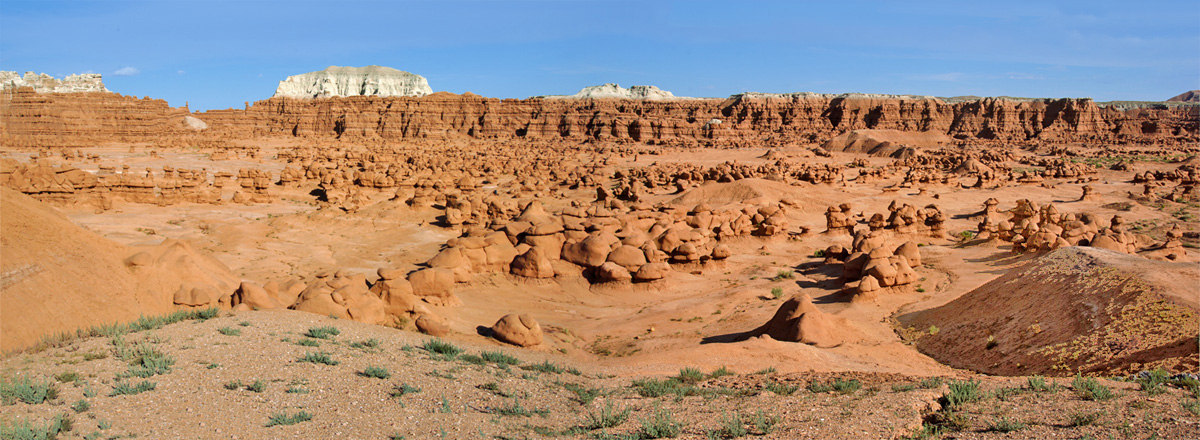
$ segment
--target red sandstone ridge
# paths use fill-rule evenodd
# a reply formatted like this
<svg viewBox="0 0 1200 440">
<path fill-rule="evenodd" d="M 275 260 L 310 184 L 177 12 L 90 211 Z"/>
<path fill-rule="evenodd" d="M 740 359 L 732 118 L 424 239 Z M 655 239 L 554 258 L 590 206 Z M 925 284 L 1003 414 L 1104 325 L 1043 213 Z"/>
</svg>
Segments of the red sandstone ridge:
<svg viewBox="0 0 1200 440">
<path fill-rule="evenodd" d="M 1177 102 L 1196 103 L 1200 103 L 1200 90 L 1192 90 L 1166 100 L 1166 102 Z"/>
<path fill-rule="evenodd" d="M 7 147 L 29 147 L 38 146 L 61 147 L 83 147 L 114 142 L 149 142 L 163 136 L 183 136 L 191 132 L 184 128 L 184 118 L 191 113 L 185 108 L 172 108 L 163 100 L 126 96 L 114 93 L 95 92 L 73 93 L 38 93 L 28 87 L 21 87 L 12 92 L 5 92 L 0 101 L 0 143 Z"/>
<path fill-rule="evenodd" d="M 730 146 L 823 142 L 845 132 L 865 129 L 939 133 L 958 140 L 1072 142 L 1124 141 L 1142 143 L 1197 142 L 1200 106 L 1103 107 L 1089 99 L 1054 99 L 1016 100 L 996 97 L 954 103 L 927 97 L 860 95 L 781 95 L 743 94 L 724 99 L 698 99 L 651 101 L 607 99 L 500 99 L 440 92 L 424 97 L 351 97 L 308 100 L 274 98 L 257 102 L 243 110 L 216 110 L 196 115 L 210 127 L 197 135 L 180 127 L 187 110 L 170 108 L 165 102 L 102 94 L 61 94 L 52 96 L 20 91 L 0 101 L 0 134 L 6 145 L 67 146 L 114 140 L 134 142 L 194 136 L 227 138 L 300 137 L 400 140 L 463 138 L 490 139 L 631 141 L 652 144 Z M 54 133 L 73 132 L 72 139 L 53 138 Z"/>
</svg>

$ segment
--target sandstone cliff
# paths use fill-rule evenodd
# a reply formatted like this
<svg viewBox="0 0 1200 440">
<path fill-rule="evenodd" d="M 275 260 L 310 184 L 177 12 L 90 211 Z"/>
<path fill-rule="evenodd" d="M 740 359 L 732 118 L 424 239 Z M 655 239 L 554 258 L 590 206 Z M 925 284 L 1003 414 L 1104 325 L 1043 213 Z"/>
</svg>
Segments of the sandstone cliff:
<svg viewBox="0 0 1200 440">
<path fill-rule="evenodd" d="M 306 98 L 321 98 L 355 96 L 379 96 L 383 97 L 406 96 L 424 96 L 432 93 L 426 79 L 419 75 L 383 66 L 349 67 L 331 66 L 323 70 L 288 77 L 280 83 L 273 97 Z"/>
<path fill-rule="evenodd" d="M 894 130 L 945 135 L 962 142 L 1088 142 L 1191 143 L 1199 141 L 1200 105 L 1175 103 L 1130 103 L 1101 105 L 1089 99 L 1029 99 L 983 98 L 950 102 L 930 97 L 879 95 L 743 94 L 724 99 L 634 100 L 628 99 L 498 99 L 441 92 L 421 97 L 358 96 L 322 99 L 270 98 L 243 109 L 210 111 L 193 115 L 209 125 L 200 133 L 186 128 L 187 109 L 169 107 L 166 102 L 104 93 L 39 94 L 26 87 L 0 97 L 0 142 L 7 146 L 85 146 L 105 142 L 180 142 L 188 136 L 227 138 L 292 137 L 371 139 L 387 141 L 455 138 L 634 142 L 686 146 L 703 145 L 729 147 L 798 144 L 817 144 L 854 130 Z"/>
</svg>

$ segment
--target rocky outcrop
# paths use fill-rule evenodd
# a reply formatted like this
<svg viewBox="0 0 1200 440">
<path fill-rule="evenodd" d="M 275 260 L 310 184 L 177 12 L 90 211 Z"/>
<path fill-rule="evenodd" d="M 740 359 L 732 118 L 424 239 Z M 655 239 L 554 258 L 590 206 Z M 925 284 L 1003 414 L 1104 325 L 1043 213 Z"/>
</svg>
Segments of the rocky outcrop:
<svg viewBox="0 0 1200 440">
<path fill-rule="evenodd" d="M 320 98 L 358 96 L 402 97 L 424 96 L 432 93 L 427 81 L 423 76 L 383 66 L 349 67 L 331 66 L 324 70 L 291 76 L 280 82 L 273 97 L 304 98 Z"/>
<path fill-rule="evenodd" d="M 574 95 L 550 95 L 542 96 L 538 98 L 561 99 L 617 99 L 652 100 L 691 99 L 689 98 L 675 97 L 671 92 L 662 90 L 655 86 L 645 85 L 636 85 L 626 89 L 615 83 L 605 83 L 607 84 L 586 87 Z"/>
<path fill-rule="evenodd" d="M 753 145 L 818 143 L 855 130 L 894 130 L 948 136 L 955 142 L 1118 142 L 1182 144 L 1200 141 L 1200 105 L 1148 103 L 1132 107 L 1098 104 L 1088 99 L 1053 99 L 1021 100 L 990 98 L 950 102 L 928 97 L 796 94 L 790 95 L 741 94 L 725 99 L 634 100 L 630 99 L 498 99 L 441 92 L 421 97 L 356 96 L 322 99 L 271 98 L 237 110 L 210 111 L 193 115 L 209 125 L 201 134 L 183 127 L 187 109 L 170 108 L 164 101 L 97 93 L 41 94 L 24 87 L 0 98 L 0 135 L 8 146 L 84 146 L 116 141 L 161 141 L 199 135 L 216 139 L 274 137 L 353 138 L 389 141 L 437 141 L 454 138 L 548 142 L 587 141 L 636 142 L 655 145 L 736 147 Z"/>
<path fill-rule="evenodd" d="M 14 90 L 21 87 L 29 87 L 38 93 L 68 93 L 91 92 L 109 92 L 103 84 L 100 74 L 91 73 L 68 75 L 60 80 L 44 73 L 36 74 L 31 71 L 26 72 L 22 78 L 16 71 L 0 71 L 0 90 Z"/>
<path fill-rule="evenodd" d="M 1192 90 L 1166 100 L 1166 102 L 1177 102 L 1196 103 L 1200 103 L 1200 90 Z"/>
</svg>

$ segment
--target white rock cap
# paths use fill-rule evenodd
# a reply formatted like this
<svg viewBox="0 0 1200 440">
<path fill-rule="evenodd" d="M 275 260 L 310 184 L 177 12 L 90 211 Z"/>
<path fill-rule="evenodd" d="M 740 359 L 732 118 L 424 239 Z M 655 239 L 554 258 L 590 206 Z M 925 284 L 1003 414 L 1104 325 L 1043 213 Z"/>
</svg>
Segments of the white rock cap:
<svg viewBox="0 0 1200 440">
<path fill-rule="evenodd" d="M 427 81 L 423 76 L 383 66 L 349 67 L 331 66 L 324 70 L 291 76 L 280 82 L 273 97 L 305 98 L 303 99 L 355 96 L 381 96 L 386 97 L 401 96 L 418 97 L 433 93 Z"/>
<path fill-rule="evenodd" d="M 101 74 L 88 73 L 68 75 L 60 80 L 44 73 L 39 74 L 29 71 L 22 78 L 16 71 L 0 71 L 0 90 L 8 90 L 20 87 L 32 87 L 36 93 L 68 93 L 91 92 L 111 92 L 103 86 Z"/>
</svg>

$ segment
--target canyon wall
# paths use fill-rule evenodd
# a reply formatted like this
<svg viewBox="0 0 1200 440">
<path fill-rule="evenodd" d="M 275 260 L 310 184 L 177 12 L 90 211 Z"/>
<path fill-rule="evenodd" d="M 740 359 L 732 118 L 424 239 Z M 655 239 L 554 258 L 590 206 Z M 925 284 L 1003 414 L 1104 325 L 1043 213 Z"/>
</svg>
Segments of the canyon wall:
<svg viewBox="0 0 1200 440">
<path fill-rule="evenodd" d="M 171 108 L 165 100 L 144 98 L 101 92 L 63 93 L 38 93 L 31 87 L 3 90 L 0 94 L 0 147 L 84 147 L 116 142 L 134 143 L 139 142 L 163 142 L 167 138 L 185 136 L 192 131 L 185 129 L 185 118 L 191 113 L 185 108 Z"/>
<path fill-rule="evenodd" d="M 724 99 L 629 100 L 625 99 L 500 99 L 440 92 L 421 97 L 390 97 L 360 96 L 319 99 L 272 98 L 254 103 L 243 110 L 222 110 L 191 114 L 184 108 L 172 108 L 163 100 L 140 99 L 109 93 L 38 94 L 27 88 L 4 92 L 0 100 L 0 142 L 5 146 L 84 146 L 112 142 L 171 142 L 179 139 L 285 137 L 395 141 L 441 140 L 457 138 L 635 142 L 664 145 L 729 147 L 820 143 L 853 129 L 883 129 L 939 132 L 961 141 L 1197 143 L 1200 123 L 1200 105 L 1153 103 L 1134 107 L 1102 106 L 1089 99 L 1024 99 L 990 98 L 953 102 L 928 97 L 875 95 L 743 94 Z M 185 128 L 184 116 L 196 116 L 209 127 L 198 132 Z"/>
<path fill-rule="evenodd" d="M 763 143 L 820 142 L 852 129 L 886 129 L 939 132 L 961 140 L 1077 142 L 1195 142 L 1200 121 L 1200 105 L 1155 105 L 1126 109 L 1101 106 L 1089 99 L 1012 100 L 996 98 L 950 103 L 934 98 L 867 95 L 779 95 L 745 94 L 723 99 L 634 100 L 616 99 L 499 99 L 442 92 L 419 98 L 354 97 L 322 100 L 267 99 L 244 110 L 210 111 L 200 116 L 214 131 L 242 137 L 277 136 L 368 138 L 387 140 L 456 138 L 556 140 L 622 140 L 658 144 L 694 144 L 733 146 Z"/>
</svg>

